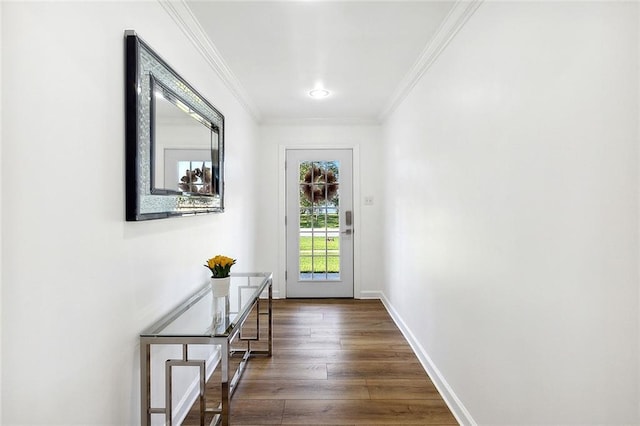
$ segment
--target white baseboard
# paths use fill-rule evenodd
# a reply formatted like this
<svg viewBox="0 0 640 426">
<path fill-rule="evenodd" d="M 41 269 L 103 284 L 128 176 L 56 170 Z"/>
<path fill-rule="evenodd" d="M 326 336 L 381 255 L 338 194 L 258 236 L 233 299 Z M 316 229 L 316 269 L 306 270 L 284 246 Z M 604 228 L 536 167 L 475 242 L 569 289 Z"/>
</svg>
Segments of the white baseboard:
<svg viewBox="0 0 640 426">
<path fill-rule="evenodd" d="M 197 400 L 199 396 L 199 385 L 200 383 L 197 377 L 188 388 L 186 393 L 176 406 L 173 415 L 173 424 L 182 424 L 188 413 L 193 405 Z M 205 377 L 205 381 L 208 381 L 221 359 L 219 349 L 215 349 L 206 361 Z"/>
<path fill-rule="evenodd" d="M 383 295 L 381 291 L 360 291 L 360 294 L 359 299 L 380 299 L 380 301 L 383 297 Z"/>
<path fill-rule="evenodd" d="M 462 425 L 477 425 L 468 411 L 443 376 L 431 358 L 422 346 L 383 293 L 381 293 L 380 298 L 386 309 L 409 343 L 417 357 L 433 383 L 458 422 Z"/>
</svg>

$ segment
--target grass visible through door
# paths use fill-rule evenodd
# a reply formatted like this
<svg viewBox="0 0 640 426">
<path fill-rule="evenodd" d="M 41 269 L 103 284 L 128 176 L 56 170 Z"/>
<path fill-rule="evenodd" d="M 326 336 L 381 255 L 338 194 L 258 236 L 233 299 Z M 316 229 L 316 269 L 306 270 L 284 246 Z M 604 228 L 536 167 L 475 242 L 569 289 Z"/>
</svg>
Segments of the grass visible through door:
<svg viewBox="0 0 640 426">
<path fill-rule="evenodd" d="M 339 251 L 340 237 L 320 237 L 300 236 L 300 272 L 305 273 L 312 272 L 334 272 L 336 273 L 340 271 L 340 260 Z"/>
</svg>

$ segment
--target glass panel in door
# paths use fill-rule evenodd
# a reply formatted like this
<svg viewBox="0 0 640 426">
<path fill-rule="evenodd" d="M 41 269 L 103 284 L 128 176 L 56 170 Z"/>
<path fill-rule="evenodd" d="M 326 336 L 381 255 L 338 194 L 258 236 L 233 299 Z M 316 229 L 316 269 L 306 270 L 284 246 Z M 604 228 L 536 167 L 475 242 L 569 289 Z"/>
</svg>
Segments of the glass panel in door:
<svg viewBox="0 0 640 426">
<path fill-rule="evenodd" d="M 340 161 L 306 161 L 300 163 L 299 168 L 300 183 L 299 206 L 300 211 L 299 224 L 300 239 L 299 244 L 299 280 L 340 280 L 340 262 L 339 195 Z"/>
</svg>

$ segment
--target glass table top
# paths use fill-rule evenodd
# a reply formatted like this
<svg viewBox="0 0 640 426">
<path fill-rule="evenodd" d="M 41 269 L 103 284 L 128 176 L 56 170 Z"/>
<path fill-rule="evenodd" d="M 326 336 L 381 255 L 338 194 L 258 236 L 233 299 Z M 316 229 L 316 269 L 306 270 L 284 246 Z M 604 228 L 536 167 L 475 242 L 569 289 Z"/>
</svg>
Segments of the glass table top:
<svg viewBox="0 0 640 426">
<path fill-rule="evenodd" d="M 214 298 L 210 283 L 204 286 L 154 324 L 141 333 L 140 337 L 227 337 L 235 328 L 249 313 L 253 304 L 265 290 L 272 279 L 272 273 L 232 273 L 229 292 L 226 302 L 226 311 L 221 322 L 215 323 Z M 216 305 L 220 305 L 219 299 Z"/>
</svg>

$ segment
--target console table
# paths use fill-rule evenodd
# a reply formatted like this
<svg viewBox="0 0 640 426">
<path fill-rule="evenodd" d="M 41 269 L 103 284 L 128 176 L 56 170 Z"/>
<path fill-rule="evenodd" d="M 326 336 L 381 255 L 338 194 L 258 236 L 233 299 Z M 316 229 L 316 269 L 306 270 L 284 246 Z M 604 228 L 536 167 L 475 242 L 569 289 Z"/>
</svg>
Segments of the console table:
<svg viewBox="0 0 640 426">
<path fill-rule="evenodd" d="M 141 425 L 146 426 L 151 425 L 151 416 L 155 414 L 164 414 L 166 425 L 172 425 L 172 368 L 182 366 L 199 367 L 199 390 L 200 424 L 204 425 L 205 412 L 211 412 L 215 414 L 212 424 L 228 425 L 230 414 L 230 400 L 240 379 L 247 361 L 253 356 L 271 356 L 273 339 L 272 324 L 272 273 L 235 273 L 231 275 L 230 293 L 226 298 L 226 311 L 220 324 L 214 322 L 214 296 L 209 284 L 203 287 L 146 330 L 140 334 L 141 402 Z M 221 391 L 221 403 L 216 409 L 205 409 L 206 360 L 189 359 L 189 345 L 220 345 Z M 165 364 L 165 407 L 151 407 L 151 345 L 182 345 L 182 357 L 178 359 L 168 359 Z M 260 340 L 260 318 L 267 316 L 267 349 L 258 350 L 252 349 L 251 342 Z M 243 336 L 241 331 L 248 318 L 252 318 L 251 323 L 256 325 L 256 335 L 249 337 Z M 231 379 L 229 359 L 238 355 L 241 359 Z M 231 342 L 246 342 L 246 349 L 231 348 Z M 265 302 L 267 306 L 266 312 L 264 308 Z"/>
</svg>

